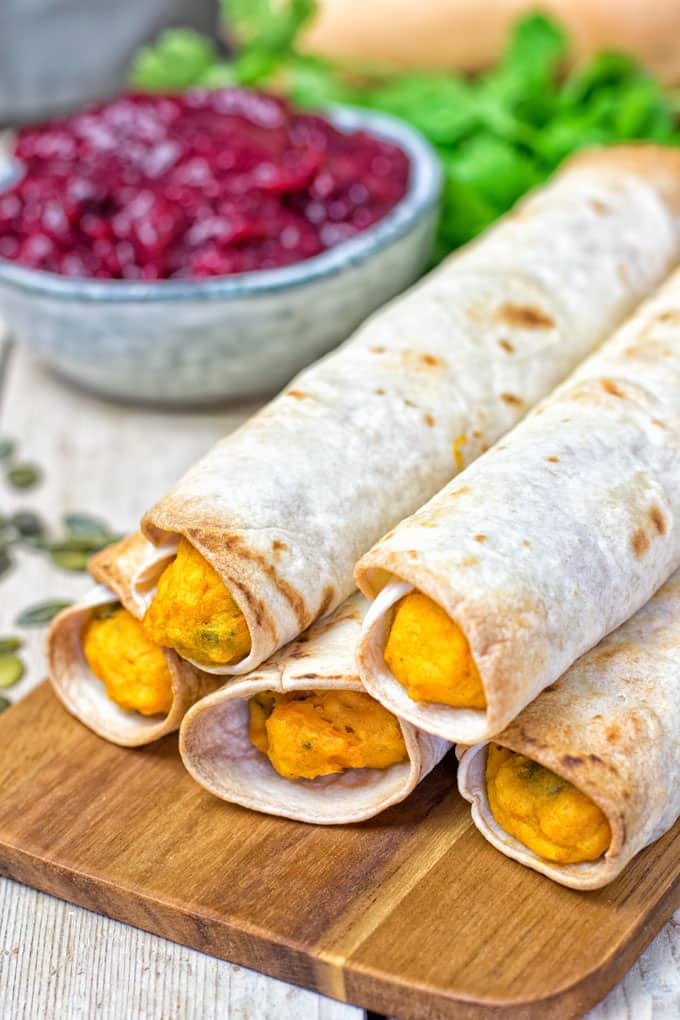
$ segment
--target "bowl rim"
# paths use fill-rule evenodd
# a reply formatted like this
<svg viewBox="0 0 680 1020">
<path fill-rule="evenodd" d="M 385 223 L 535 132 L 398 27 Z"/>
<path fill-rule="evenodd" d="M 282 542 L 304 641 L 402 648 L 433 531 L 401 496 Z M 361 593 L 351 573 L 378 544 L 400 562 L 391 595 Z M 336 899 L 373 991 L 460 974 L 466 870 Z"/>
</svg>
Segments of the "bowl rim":
<svg viewBox="0 0 680 1020">
<path fill-rule="evenodd" d="M 360 233 L 315 256 L 281 267 L 201 279 L 145 281 L 105 280 L 66 276 L 25 266 L 0 256 L 0 286 L 9 285 L 23 292 L 59 300 L 105 303 L 166 302 L 202 299 L 212 300 L 241 299 L 250 295 L 271 295 L 326 279 L 358 265 L 409 233 L 430 210 L 439 203 L 442 185 L 442 171 L 434 149 L 422 135 L 405 122 L 388 114 L 353 106 L 336 104 L 318 112 L 342 131 L 364 130 L 397 144 L 405 151 L 410 163 L 409 185 L 405 194 L 384 217 Z"/>
</svg>

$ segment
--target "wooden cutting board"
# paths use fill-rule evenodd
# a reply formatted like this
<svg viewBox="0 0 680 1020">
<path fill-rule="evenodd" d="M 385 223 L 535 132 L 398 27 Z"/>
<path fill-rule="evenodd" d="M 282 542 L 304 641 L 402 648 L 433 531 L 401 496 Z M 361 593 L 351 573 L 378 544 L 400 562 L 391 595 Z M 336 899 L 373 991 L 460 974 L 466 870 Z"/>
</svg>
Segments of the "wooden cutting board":
<svg viewBox="0 0 680 1020">
<path fill-rule="evenodd" d="M 566 890 L 504 858 L 485 842 L 470 823 L 468 807 L 454 791 L 455 762 L 450 755 L 405 803 L 362 825 L 319 828 L 260 815 L 218 801 L 197 786 L 182 769 L 175 736 L 142 750 L 124 750 L 105 743 L 68 715 L 45 684 L 0 717 L 0 874 L 186 945 L 339 999 L 407 1020 L 446 1018 L 564 1018 L 580 1016 L 619 980 L 680 902 L 680 825 L 639 856 L 615 884 L 595 894 Z"/>
</svg>

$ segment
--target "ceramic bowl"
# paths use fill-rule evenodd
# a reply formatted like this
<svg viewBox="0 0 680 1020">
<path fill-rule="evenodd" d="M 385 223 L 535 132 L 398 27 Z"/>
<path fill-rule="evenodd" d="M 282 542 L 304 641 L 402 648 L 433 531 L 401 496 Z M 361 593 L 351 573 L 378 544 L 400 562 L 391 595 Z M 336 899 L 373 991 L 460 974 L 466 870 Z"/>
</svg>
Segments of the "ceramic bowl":
<svg viewBox="0 0 680 1020">
<path fill-rule="evenodd" d="M 28 268 L 0 258 L 0 314 L 16 341 L 25 345 L 54 372 L 104 396 L 133 402 L 194 405 L 266 395 L 278 390 L 300 369 L 345 339 L 371 312 L 410 285 L 424 270 L 431 255 L 441 184 L 439 165 L 432 148 L 413 130 L 395 118 L 345 107 L 333 110 L 328 116 L 341 131 L 365 130 L 398 143 L 411 159 L 409 191 L 384 219 L 362 233 L 317 256 L 286 267 L 201 280 L 138 282 L 75 279 Z"/>
</svg>

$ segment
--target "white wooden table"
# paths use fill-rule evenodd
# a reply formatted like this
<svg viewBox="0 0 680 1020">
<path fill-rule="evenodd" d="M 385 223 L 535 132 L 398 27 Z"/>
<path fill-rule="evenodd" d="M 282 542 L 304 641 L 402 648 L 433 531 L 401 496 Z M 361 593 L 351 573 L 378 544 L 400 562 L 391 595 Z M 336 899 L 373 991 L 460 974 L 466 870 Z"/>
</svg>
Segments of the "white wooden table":
<svg viewBox="0 0 680 1020">
<path fill-rule="evenodd" d="M 0 1020 L 213 1020 L 363 1020 L 365 1012 L 214 959 L 61 902 L 6 880 L 0 880 Z M 86 511 L 102 517 L 116 531 L 134 530 L 141 514 L 201 452 L 242 420 L 253 408 L 243 407 L 216 412 L 171 414 L 109 405 L 52 379 L 22 351 L 7 348 L 0 380 L 0 435 L 16 438 L 22 458 L 36 462 L 45 470 L 42 485 L 23 495 L 9 491 L 0 480 L 0 512 L 26 507 L 37 510 L 56 530 L 65 511 Z M 676 1020 L 680 1015 L 680 911 L 617 988 L 589 1014 L 588 1020 Z M 42 554 L 26 552 L 20 555 L 16 568 L 0 582 L 0 635 L 15 632 L 14 618 L 21 609 L 47 598 L 76 598 L 88 588 L 87 577 L 58 571 Z M 44 677 L 43 632 L 26 632 L 25 659 L 29 668 L 22 682 L 8 693 L 16 700 Z"/>
</svg>

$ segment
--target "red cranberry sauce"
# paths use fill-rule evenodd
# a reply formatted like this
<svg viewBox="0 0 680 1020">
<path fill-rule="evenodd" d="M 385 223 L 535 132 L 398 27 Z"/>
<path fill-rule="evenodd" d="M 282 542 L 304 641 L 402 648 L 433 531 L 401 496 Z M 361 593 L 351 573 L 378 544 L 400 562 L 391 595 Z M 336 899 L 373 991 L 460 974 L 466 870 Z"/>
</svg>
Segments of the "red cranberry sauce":
<svg viewBox="0 0 680 1020">
<path fill-rule="evenodd" d="M 365 132 L 341 133 L 321 116 L 295 113 L 280 99 L 238 88 L 167 96 L 129 94 L 66 118 L 20 132 L 14 151 L 25 175 L 0 195 L 0 256 L 31 267 L 74 277 L 147 280 L 217 276 L 286 265 L 315 255 L 351 237 L 381 219 L 407 192 L 409 162 L 401 148 Z"/>
</svg>

